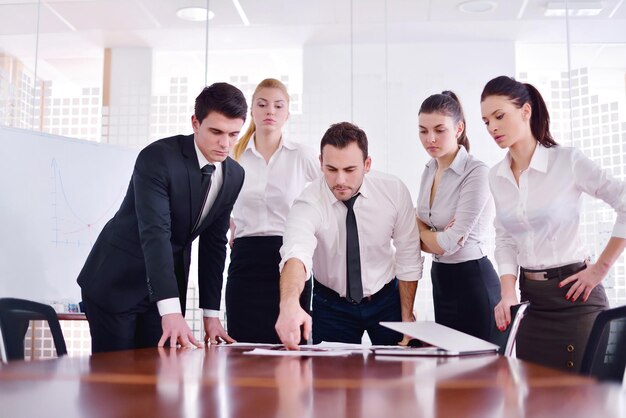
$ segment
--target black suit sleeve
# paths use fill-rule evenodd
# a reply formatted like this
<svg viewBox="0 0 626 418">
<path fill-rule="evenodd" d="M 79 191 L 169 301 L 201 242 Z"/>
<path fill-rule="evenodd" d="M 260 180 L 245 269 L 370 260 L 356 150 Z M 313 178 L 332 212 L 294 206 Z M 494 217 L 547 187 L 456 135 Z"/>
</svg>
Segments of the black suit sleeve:
<svg viewBox="0 0 626 418">
<path fill-rule="evenodd" d="M 135 206 L 138 223 L 140 240 L 146 267 L 148 292 L 151 301 L 156 301 L 168 298 L 179 297 L 177 282 L 175 274 L 171 240 L 170 185 L 170 177 L 168 173 L 168 167 L 162 154 L 157 147 L 147 147 L 138 155 L 133 174 L 133 182 L 135 197 Z"/>
</svg>

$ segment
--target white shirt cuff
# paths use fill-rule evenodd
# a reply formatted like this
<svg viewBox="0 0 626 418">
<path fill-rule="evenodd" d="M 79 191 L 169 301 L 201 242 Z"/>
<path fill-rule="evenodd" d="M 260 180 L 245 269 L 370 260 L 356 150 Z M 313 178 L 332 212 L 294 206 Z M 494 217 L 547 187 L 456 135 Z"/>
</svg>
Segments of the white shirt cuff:
<svg viewBox="0 0 626 418">
<path fill-rule="evenodd" d="M 180 298 L 169 298 L 157 301 L 157 307 L 160 315 L 163 316 L 167 314 L 171 314 L 175 313 L 182 314 L 180 304 Z"/>
<path fill-rule="evenodd" d="M 445 233 L 445 231 L 435 232 L 435 239 L 438 245 L 444 250 L 444 254 L 442 255 L 446 255 L 454 248 L 452 244 L 451 245 L 451 240 L 449 234 Z"/>
<path fill-rule="evenodd" d="M 424 256 L 418 257 L 419 263 L 415 266 L 410 266 L 413 268 L 404 269 L 406 268 L 397 268 L 396 274 L 396 278 L 401 281 L 417 281 L 421 280 L 423 274 Z"/>
<path fill-rule="evenodd" d="M 518 266 L 514 264 L 500 264 L 498 269 L 499 275 L 500 277 L 504 275 L 512 275 L 517 277 L 518 273 Z"/>
<path fill-rule="evenodd" d="M 613 228 L 611 237 L 623 238 L 626 238 L 626 224 L 621 224 L 623 223 L 616 222 L 616 223 Z"/>
<path fill-rule="evenodd" d="M 207 309 L 203 309 L 203 317 L 206 317 L 211 318 L 209 317 L 219 318 L 219 313 L 221 312 L 217 310 Z"/>
<path fill-rule="evenodd" d="M 281 260 L 279 264 L 279 270 L 281 274 L 284 266 L 291 258 L 295 258 L 303 264 L 305 272 L 307 279 L 311 277 L 311 264 L 313 263 L 308 263 L 302 260 L 310 260 L 310 257 L 308 257 L 303 253 L 292 252 L 285 255 Z"/>
</svg>

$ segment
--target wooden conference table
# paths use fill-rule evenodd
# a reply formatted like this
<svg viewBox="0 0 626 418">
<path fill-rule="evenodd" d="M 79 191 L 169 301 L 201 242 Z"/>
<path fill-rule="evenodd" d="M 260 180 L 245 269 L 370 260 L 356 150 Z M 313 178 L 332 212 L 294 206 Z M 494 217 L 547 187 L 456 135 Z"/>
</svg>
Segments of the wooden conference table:
<svg viewBox="0 0 626 418">
<path fill-rule="evenodd" d="M 243 355 L 243 349 L 225 346 L 212 346 L 205 349 L 190 350 L 148 349 L 101 354 L 80 358 L 65 358 L 32 362 L 14 362 L 0 366 L 0 416 L 5 417 L 356 417 L 390 418 L 403 417 L 601 417 L 626 417 L 626 393 L 620 385 L 597 383 L 593 380 L 494 355 L 459 358 L 383 358 L 368 354 L 354 354 L 344 357 L 291 358 Z"/>
</svg>

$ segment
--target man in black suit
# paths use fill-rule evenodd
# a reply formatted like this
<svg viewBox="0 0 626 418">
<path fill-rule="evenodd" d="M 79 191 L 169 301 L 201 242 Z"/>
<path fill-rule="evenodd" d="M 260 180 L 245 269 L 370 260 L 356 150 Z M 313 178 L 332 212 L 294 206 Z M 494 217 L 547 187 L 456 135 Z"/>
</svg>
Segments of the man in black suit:
<svg viewBox="0 0 626 418">
<path fill-rule="evenodd" d="M 92 338 L 92 353 L 164 345 L 169 338 L 169 346 L 202 346 L 194 337 L 184 318 L 192 241 L 199 236 L 198 275 L 200 307 L 204 309 L 205 342 L 232 342 L 216 315 L 219 310 L 230 213 L 244 181 L 244 170 L 227 155 L 237 139 L 246 117 L 247 105 L 241 90 L 227 83 L 217 83 L 205 88 L 196 99 L 194 114 L 191 119 L 194 135 L 181 135 L 158 140 L 142 150 L 137 158 L 128 190 L 119 210 L 105 226 L 93 247 L 77 280 L 82 289 L 83 302 Z"/>
</svg>

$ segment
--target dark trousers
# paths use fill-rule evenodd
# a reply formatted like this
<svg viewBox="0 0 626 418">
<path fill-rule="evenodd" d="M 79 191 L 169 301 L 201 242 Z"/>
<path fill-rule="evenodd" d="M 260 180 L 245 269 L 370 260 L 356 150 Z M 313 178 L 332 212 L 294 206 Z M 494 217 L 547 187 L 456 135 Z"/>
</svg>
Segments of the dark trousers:
<svg viewBox="0 0 626 418">
<path fill-rule="evenodd" d="M 501 297 L 500 283 L 499 278 L 487 256 L 483 258 L 460 263 L 448 264 L 433 262 L 431 272 L 433 288 L 433 297 L 435 321 L 440 324 L 491 342 L 501 345 L 502 334 L 498 332 L 495 324 L 494 309 Z"/>
<path fill-rule="evenodd" d="M 282 244 L 282 236 L 261 236 L 259 237 L 244 237 L 235 239 L 231 255 L 225 294 L 227 330 L 230 336 L 239 342 L 270 343 L 277 343 L 281 342 L 275 330 L 275 326 L 279 312 L 280 290 L 280 277 L 279 264 L 281 260 L 279 251 Z M 306 312 L 310 312 L 311 280 L 307 280 L 299 302 Z"/>
<path fill-rule="evenodd" d="M 362 336 L 366 330 L 371 340 L 374 345 L 396 345 L 402 338 L 401 334 L 379 325 L 380 321 L 401 321 L 401 310 L 397 279 L 393 280 L 370 298 L 364 298 L 359 304 L 354 304 L 341 297 L 334 291 L 314 280 L 313 293 L 313 309 L 312 313 L 313 329 L 313 340 L 315 344 L 325 341 L 330 342 L 361 343 Z"/>
<path fill-rule="evenodd" d="M 161 319 L 155 302 L 149 302 L 148 297 L 127 311 L 116 313 L 108 312 L 83 294 L 83 306 L 89 324 L 92 343 L 92 353 L 96 353 L 150 347 L 156 347 L 162 335 Z"/>
</svg>

